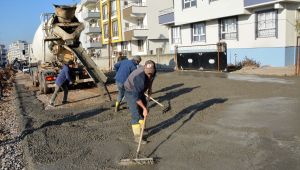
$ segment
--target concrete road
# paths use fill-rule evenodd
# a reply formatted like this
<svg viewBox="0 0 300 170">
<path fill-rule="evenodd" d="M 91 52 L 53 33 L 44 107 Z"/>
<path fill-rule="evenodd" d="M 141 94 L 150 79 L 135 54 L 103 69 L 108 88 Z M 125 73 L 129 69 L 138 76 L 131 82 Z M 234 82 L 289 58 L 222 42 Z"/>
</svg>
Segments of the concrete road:
<svg viewBox="0 0 300 170">
<path fill-rule="evenodd" d="M 70 95 L 71 104 L 61 105 L 53 109 L 44 108 L 50 96 L 37 94 L 35 88 L 30 87 L 30 82 L 27 76 L 17 75 L 17 86 L 20 102 L 20 111 L 24 119 L 23 124 L 24 130 L 20 139 L 24 145 L 28 162 L 28 169 L 168 169 L 172 170 L 177 169 L 262 169 L 300 169 L 300 77 L 278 77 L 216 73 L 184 71 L 183 72 L 159 73 L 154 84 L 154 98 L 166 105 L 170 102 L 172 110 L 162 115 L 162 108 L 150 101 L 151 109 L 146 131 L 146 136 L 149 143 L 141 148 L 143 157 L 152 157 L 156 159 L 156 164 L 148 166 L 135 166 L 125 167 L 118 164 L 119 160 L 123 158 L 134 158 L 137 145 L 133 142 L 130 124 L 130 114 L 126 108 L 117 113 L 114 112 L 110 102 L 105 102 L 103 97 L 99 96 L 95 89 L 71 90 Z M 114 92 L 114 86 L 110 86 L 110 91 Z"/>
</svg>

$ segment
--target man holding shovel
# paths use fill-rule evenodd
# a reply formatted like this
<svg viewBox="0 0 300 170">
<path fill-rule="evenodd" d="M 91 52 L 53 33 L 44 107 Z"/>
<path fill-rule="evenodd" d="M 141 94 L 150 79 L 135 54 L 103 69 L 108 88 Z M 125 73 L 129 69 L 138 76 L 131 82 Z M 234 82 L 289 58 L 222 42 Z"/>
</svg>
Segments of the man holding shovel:
<svg viewBox="0 0 300 170">
<path fill-rule="evenodd" d="M 144 125 L 144 119 L 148 115 L 148 111 L 146 98 L 145 93 L 147 90 L 148 96 L 151 96 L 152 88 L 152 84 L 156 74 L 156 67 L 154 61 L 150 60 L 149 60 L 147 61 L 146 61 L 144 66 L 138 68 L 130 74 L 128 78 L 125 82 L 124 84 L 125 90 L 125 98 L 128 104 L 130 112 L 131 112 L 131 120 L 132 128 L 134 136 L 134 141 L 138 143 L 141 135 L 141 129 Z M 146 144 L 147 142 L 143 140 L 141 143 Z"/>
</svg>

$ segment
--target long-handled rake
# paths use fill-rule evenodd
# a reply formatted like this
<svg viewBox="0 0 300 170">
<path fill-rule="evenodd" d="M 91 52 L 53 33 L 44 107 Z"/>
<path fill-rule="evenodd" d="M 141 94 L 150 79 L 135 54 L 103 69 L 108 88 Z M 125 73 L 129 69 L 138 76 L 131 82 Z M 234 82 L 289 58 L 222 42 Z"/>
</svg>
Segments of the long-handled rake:
<svg viewBox="0 0 300 170">
<path fill-rule="evenodd" d="M 146 120 L 147 116 L 145 117 L 144 118 L 144 123 L 141 130 L 141 133 L 138 146 L 137 150 L 136 157 L 135 159 L 123 159 L 120 161 L 120 165 L 141 165 L 154 164 L 154 159 L 152 158 L 139 158 L 139 155 L 141 143 L 143 135 L 146 122 Z"/>
<path fill-rule="evenodd" d="M 170 102 L 169 100 L 168 102 L 168 106 L 166 106 L 156 100 L 150 96 L 150 98 L 145 92 L 145 96 L 147 97 L 156 103 L 163 108 L 163 111 L 161 112 L 165 113 L 169 111 L 170 109 L 171 111 Z"/>
</svg>

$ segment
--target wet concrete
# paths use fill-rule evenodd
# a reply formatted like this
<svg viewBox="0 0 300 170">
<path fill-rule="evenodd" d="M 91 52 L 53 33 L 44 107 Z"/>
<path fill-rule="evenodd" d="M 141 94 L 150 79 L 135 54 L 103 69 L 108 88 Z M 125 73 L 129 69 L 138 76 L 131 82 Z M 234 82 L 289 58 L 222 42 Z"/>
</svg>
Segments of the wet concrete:
<svg viewBox="0 0 300 170">
<path fill-rule="evenodd" d="M 44 96 L 36 94 L 34 88 L 29 87 L 29 81 L 23 76 L 16 77 L 19 85 L 18 91 L 24 97 L 20 97 L 22 113 L 26 119 L 22 139 L 27 149 L 26 157 L 29 161 L 28 169 L 180 169 L 300 169 L 299 115 L 300 91 L 300 79 L 296 77 L 257 77 L 241 75 L 232 76 L 225 73 L 218 73 L 190 72 L 183 72 L 160 73 L 155 81 L 153 91 L 153 97 L 164 104 L 170 102 L 172 110 L 161 115 L 161 107 L 152 102 L 147 127 L 146 137 L 150 142 L 141 148 L 141 156 L 155 157 L 158 161 L 155 165 L 147 166 L 123 167 L 118 165 L 118 161 L 123 158 L 134 158 L 137 145 L 132 142 L 132 134 L 130 124 L 130 115 L 127 109 L 114 113 L 111 103 L 105 101 L 100 97 L 83 100 L 53 109 L 45 110 L 46 100 L 38 100 Z M 84 95 L 80 95 L 81 91 L 71 91 L 72 101 L 76 101 L 76 96 L 84 98 L 89 97 L 83 91 Z M 92 96 L 99 95 L 95 92 L 88 95 Z"/>
</svg>

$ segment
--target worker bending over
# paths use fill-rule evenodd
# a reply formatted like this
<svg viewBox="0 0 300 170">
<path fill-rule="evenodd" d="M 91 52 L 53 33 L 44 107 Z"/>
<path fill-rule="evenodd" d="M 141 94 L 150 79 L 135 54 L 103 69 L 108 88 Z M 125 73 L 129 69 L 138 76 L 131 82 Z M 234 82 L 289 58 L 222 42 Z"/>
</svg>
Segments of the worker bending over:
<svg viewBox="0 0 300 170">
<path fill-rule="evenodd" d="M 150 97 L 151 96 L 152 90 L 152 84 L 156 74 L 156 67 L 154 61 L 150 60 L 149 60 L 145 62 L 145 65 L 138 68 L 131 73 L 128 78 L 125 82 L 124 86 L 125 88 L 125 97 L 127 104 L 128 102 L 129 109 L 131 113 L 131 120 L 132 128 L 134 136 L 134 141 L 138 143 L 141 133 L 141 127 L 143 126 L 144 122 L 144 117 L 146 117 L 148 113 L 147 103 L 145 93 L 146 91 Z M 147 142 L 143 140 L 142 139 L 142 144 L 146 144 Z"/>
<path fill-rule="evenodd" d="M 118 90 L 118 96 L 115 105 L 115 111 L 116 113 L 119 109 L 119 107 L 124 96 L 125 91 L 124 84 L 131 72 L 133 72 L 137 67 L 141 61 L 141 57 L 139 56 L 134 56 L 132 60 L 122 60 L 117 63 L 114 66 L 115 71 L 116 69 L 116 75 L 115 77 L 116 83 Z"/>
<path fill-rule="evenodd" d="M 72 84 L 72 82 L 70 74 L 70 68 L 73 68 L 75 65 L 74 61 L 70 60 L 63 66 L 63 67 L 56 79 L 55 84 L 55 89 L 50 101 L 50 103 L 49 105 L 54 107 L 55 106 L 54 103 L 60 88 L 64 91 L 63 99 L 62 104 L 66 104 L 68 101 L 67 102 L 68 92 L 68 86 Z"/>
</svg>

